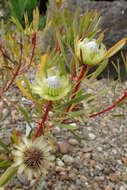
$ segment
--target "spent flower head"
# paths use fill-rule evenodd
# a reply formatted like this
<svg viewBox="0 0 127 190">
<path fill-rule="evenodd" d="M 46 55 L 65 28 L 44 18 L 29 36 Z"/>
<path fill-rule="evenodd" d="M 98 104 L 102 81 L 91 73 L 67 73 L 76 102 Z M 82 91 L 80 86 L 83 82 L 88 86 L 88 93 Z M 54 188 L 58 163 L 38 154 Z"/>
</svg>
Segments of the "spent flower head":
<svg viewBox="0 0 127 190">
<path fill-rule="evenodd" d="M 47 77 L 40 78 L 42 79 L 38 78 L 37 80 L 37 84 L 33 86 L 33 91 L 37 94 L 41 96 L 43 98 L 47 100 L 49 100 L 53 101 L 58 100 L 62 98 L 67 95 L 67 94 L 70 90 L 71 86 L 70 83 L 69 78 L 64 76 L 53 75 L 48 77 L 46 78 Z"/>
<path fill-rule="evenodd" d="M 103 43 L 99 44 L 96 39 L 93 39 L 91 40 L 87 38 L 86 38 L 82 40 L 80 40 L 76 39 L 75 44 L 75 51 L 76 55 L 81 62 L 81 51 L 82 53 L 82 59 L 83 63 L 91 66 L 96 65 L 97 65 L 104 59 L 106 51 L 106 49 Z"/>
<path fill-rule="evenodd" d="M 35 177 L 37 177 L 43 173 L 45 173 L 50 166 L 54 158 L 50 153 L 50 148 L 48 144 L 44 139 L 45 138 L 41 137 L 37 138 L 34 142 L 31 140 L 25 137 L 23 137 L 21 142 L 17 145 L 15 146 L 13 151 L 12 152 L 13 158 L 14 156 L 14 162 L 13 166 L 18 168 L 18 173 L 22 173 L 23 172 L 27 175 L 29 180 L 32 179 L 33 175 Z"/>
</svg>

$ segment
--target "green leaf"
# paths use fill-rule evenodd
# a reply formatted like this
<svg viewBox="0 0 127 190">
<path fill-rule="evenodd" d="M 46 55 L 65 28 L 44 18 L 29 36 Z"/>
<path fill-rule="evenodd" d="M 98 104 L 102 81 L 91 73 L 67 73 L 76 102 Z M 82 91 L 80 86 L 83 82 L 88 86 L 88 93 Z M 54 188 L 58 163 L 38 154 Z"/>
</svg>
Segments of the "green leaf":
<svg viewBox="0 0 127 190">
<path fill-rule="evenodd" d="M 61 35 L 58 29 L 56 27 L 56 32 L 58 40 L 59 47 L 61 51 L 63 57 L 66 64 L 67 66 L 68 64 L 68 62 L 66 57 L 64 48 L 63 43 L 61 37 Z"/>
<path fill-rule="evenodd" d="M 40 183 L 37 189 L 38 190 L 44 190 L 46 187 L 46 183 L 45 178 L 46 177 L 42 176 Z"/>
<path fill-rule="evenodd" d="M 69 112 L 70 115 L 71 115 L 71 117 L 75 118 L 74 117 L 78 117 L 78 116 L 85 115 L 86 116 L 86 115 L 85 115 L 86 113 L 85 112 L 87 111 L 83 109 L 78 111 L 74 111 L 74 112 Z M 85 114 L 84 113 L 85 113 Z"/>
<path fill-rule="evenodd" d="M 81 140 L 81 136 L 80 138 L 79 134 L 72 130 L 69 131 L 75 136 L 75 137 L 80 143 Z"/>
<path fill-rule="evenodd" d="M 73 17 L 73 31 L 74 31 L 74 38 L 76 38 L 77 35 L 78 34 L 78 17 L 79 17 L 80 9 L 78 8 L 76 10 L 74 14 L 74 17 Z M 81 24 L 80 24 L 81 25 Z M 81 27 L 81 26 L 80 26 Z"/>
<path fill-rule="evenodd" d="M 21 106 L 19 106 L 19 110 L 23 113 L 24 116 L 26 121 L 31 128 L 32 129 L 31 123 L 30 122 L 30 118 L 27 110 L 25 109 Z"/>
<path fill-rule="evenodd" d="M 125 59 L 123 52 L 121 52 L 122 59 L 125 67 L 126 73 L 127 71 L 127 56 Z"/>
<path fill-rule="evenodd" d="M 98 67 L 96 70 L 97 71 L 95 71 L 90 75 L 92 75 L 91 79 L 94 79 L 98 77 L 103 71 L 106 67 L 108 63 L 108 60 L 104 60 Z"/>
<path fill-rule="evenodd" d="M 4 160 L 0 161 L 0 169 L 6 169 L 11 166 L 12 162 L 11 162 L 7 160 Z"/>
<path fill-rule="evenodd" d="M 26 0 L 21 1 L 23 0 L 10 0 L 10 4 L 11 10 L 12 15 L 16 18 L 14 19 L 18 19 L 21 24 L 23 24 L 23 19 L 25 8 L 25 6 Z"/>
<path fill-rule="evenodd" d="M 126 115 L 124 114 L 112 114 L 112 117 L 117 118 L 121 118 L 121 119 L 125 118 Z"/>
<path fill-rule="evenodd" d="M 6 150 L 8 152 L 9 152 L 8 145 L 6 145 L 1 139 L 0 141 L 0 146 L 2 146 L 2 148 Z"/>
<path fill-rule="evenodd" d="M 5 172 L 0 178 L 0 187 L 4 186 L 16 173 L 17 172 L 17 168 L 11 166 L 11 167 L 8 168 Z"/>
<path fill-rule="evenodd" d="M 29 82 L 28 81 L 26 76 L 24 75 L 23 74 L 23 79 L 27 89 L 31 96 L 33 96 L 32 93 L 31 87 Z"/>
<path fill-rule="evenodd" d="M 64 104 L 59 106 L 56 108 L 54 109 L 59 109 L 62 110 L 60 109 L 65 110 L 70 104 L 71 106 L 74 102 L 76 104 L 82 101 L 82 100 L 86 100 L 90 98 L 92 98 L 92 94 L 88 93 L 86 94 L 84 94 L 71 100 L 66 103 L 64 103 Z"/>
<path fill-rule="evenodd" d="M 17 19 L 13 17 L 12 16 L 11 20 L 13 23 L 14 24 L 15 24 L 17 28 L 19 31 L 19 32 L 23 32 L 23 28 L 21 24 L 18 19 Z"/>
<path fill-rule="evenodd" d="M 127 39 L 125 38 L 124 38 L 118 42 L 106 52 L 105 57 L 105 58 L 109 58 L 118 52 L 126 43 Z"/>
<path fill-rule="evenodd" d="M 26 3 L 25 8 L 28 16 L 29 22 L 32 22 L 33 16 L 33 10 L 37 7 L 38 3 L 38 0 L 26 0 Z"/>
<path fill-rule="evenodd" d="M 61 128 L 65 128 L 69 130 L 74 130 L 78 129 L 78 126 L 76 125 L 72 125 L 62 124 L 57 125 Z"/>
<path fill-rule="evenodd" d="M 65 76 L 67 75 L 65 65 L 63 60 L 61 56 L 59 56 L 59 62 L 61 70 L 61 74 Z"/>
</svg>

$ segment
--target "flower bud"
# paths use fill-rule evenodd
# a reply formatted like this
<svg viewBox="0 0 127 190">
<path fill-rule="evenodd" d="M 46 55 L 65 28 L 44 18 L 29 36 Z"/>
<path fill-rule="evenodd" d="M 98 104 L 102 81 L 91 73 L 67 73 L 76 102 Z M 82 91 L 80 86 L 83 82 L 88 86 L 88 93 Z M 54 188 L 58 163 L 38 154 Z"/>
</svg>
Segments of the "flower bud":
<svg viewBox="0 0 127 190">
<path fill-rule="evenodd" d="M 67 95 L 68 92 L 70 91 L 71 87 L 69 80 L 69 78 L 64 76 L 61 77 L 56 75 L 52 75 L 54 76 L 50 76 L 47 78 L 43 77 L 42 79 L 38 79 L 37 82 L 37 84 L 33 86 L 33 89 L 35 93 L 40 95 L 43 98 L 47 100 L 49 100 L 53 101 L 58 100 L 62 98 Z"/>
<path fill-rule="evenodd" d="M 90 40 L 87 38 L 86 38 L 82 40 L 76 40 L 75 47 L 75 51 L 76 55 L 81 62 L 81 58 L 83 62 L 83 64 L 91 65 L 89 66 L 97 65 L 103 60 L 106 52 L 106 49 L 103 43 L 99 44 L 95 39 Z"/>
</svg>

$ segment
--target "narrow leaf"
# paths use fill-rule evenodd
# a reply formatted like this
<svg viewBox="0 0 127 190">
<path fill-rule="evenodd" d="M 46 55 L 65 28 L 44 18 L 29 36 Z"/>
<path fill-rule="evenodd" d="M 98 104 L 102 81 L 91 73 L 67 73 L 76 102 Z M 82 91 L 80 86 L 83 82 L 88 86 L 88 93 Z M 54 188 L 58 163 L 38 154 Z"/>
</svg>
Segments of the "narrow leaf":
<svg viewBox="0 0 127 190">
<path fill-rule="evenodd" d="M 100 64 L 96 70 L 97 71 L 95 71 L 90 75 L 92 75 L 91 79 L 94 79 L 98 77 L 106 67 L 108 63 L 108 60 L 103 61 L 101 64 Z"/>
<path fill-rule="evenodd" d="M 76 104 L 82 101 L 83 100 L 85 100 L 92 97 L 92 94 L 86 93 L 88 94 L 84 94 L 71 100 L 66 103 L 64 103 L 64 104 L 57 107 L 56 109 L 62 109 L 63 110 L 67 108 L 68 106 L 73 104 L 74 102 Z"/>
<path fill-rule="evenodd" d="M 26 109 L 25 109 L 21 106 L 19 106 L 20 111 L 22 112 L 24 116 L 26 121 L 31 128 L 32 128 L 30 121 L 30 118 L 28 113 Z"/>
<path fill-rule="evenodd" d="M 0 169 L 6 169 L 11 166 L 12 163 L 10 161 L 6 160 L 2 160 L 1 162 L 0 160 Z"/>
<path fill-rule="evenodd" d="M 44 54 L 43 54 L 41 58 L 41 62 L 38 72 L 38 77 L 41 78 L 44 72 L 44 68 L 48 54 L 46 53 Z"/>
<path fill-rule="evenodd" d="M 14 128 L 13 133 L 13 139 L 16 145 L 18 144 L 18 139 L 17 132 L 16 128 Z"/>
<path fill-rule="evenodd" d="M 63 124 L 59 124 L 60 129 L 61 128 L 65 128 L 69 130 L 74 130 L 78 129 L 78 126 L 76 125 L 71 125 Z"/>
<path fill-rule="evenodd" d="M 109 58 L 119 51 L 125 44 L 127 39 L 125 38 L 124 38 L 117 43 L 111 48 L 106 52 L 105 57 L 105 58 Z"/>
<path fill-rule="evenodd" d="M 17 77 L 16 79 L 16 83 L 21 92 L 27 97 L 27 98 L 32 100 L 32 96 L 29 94 L 28 93 L 24 87 L 22 85 L 19 79 Z"/>
<path fill-rule="evenodd" d="M 6 145 L 1 139 L 0 142 L 0 146 L 4 149 L 9 152 L 8 145 Z"/>
<path fill-rule="evenodd" d="M 4 185 L 16 174 L 17 170 L 17 168 L 13 167 L 9 167 L 5 172 L 0 178 L 0 187 Z"/>
</svg>

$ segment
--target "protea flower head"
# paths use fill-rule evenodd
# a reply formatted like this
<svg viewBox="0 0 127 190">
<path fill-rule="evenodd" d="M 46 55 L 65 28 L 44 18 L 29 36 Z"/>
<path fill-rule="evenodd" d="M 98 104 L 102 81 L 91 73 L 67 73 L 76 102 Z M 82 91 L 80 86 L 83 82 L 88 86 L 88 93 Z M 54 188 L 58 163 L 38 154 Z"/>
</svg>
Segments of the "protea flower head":
<svg viewBox="0 0 127 190">
<path fill-rule="evenodd" d="M 21 142 L 17 145 L 15 146 L 13 152 L 12 150 L 12 154 L 14 158 L 14 162 L 13 166 L 18 168 L 18 173 L 22 173 L 23 172 L 27 175 L 29 180 L 32 179 L 33 176 L 36 177 L 42 174 L 43 173 L 45 173 L 50 166 L 54 158 L 50 153 L 50 147 L 49 147 L 47 142 L 41 137 L 37 138 L 33 143 L 32 140 L 28 139 L 25 137 L 23 137 Z"/>
<path fill-rule="evenodd" d="M 51 100 L 52 101 L 58 100 L 62 98 L 67 95 L 67 94 L 70 90 L 71 86 L 69 80 L 70 79 L 64 76 L 61 77 L 57 75 L 50 75 L 52 76 L 46 77 L 48 78 L 44 77 L 40 79 L 38 77 L 37 82 L 37 84 L 33 86 L 33 89 L 36 94 L 38 94 L 43 98 L 47 100 Z"/>
<path fill-rule="evenodd" d="M 76 39 L 75 44 L 75 51 L 76 55 L 81 62 L 81 52 L 82 54 L 82 59 L 83 63 L 91 66 L 96 65 L 98 65 L 104 58 L 106 51 L 106 49 L 103 43 L 99 44 L 96 39 L 93 39 L 91 40 L 87 38 L 82 39 L 84 40 L 80 40 Z"/>
</svg>

